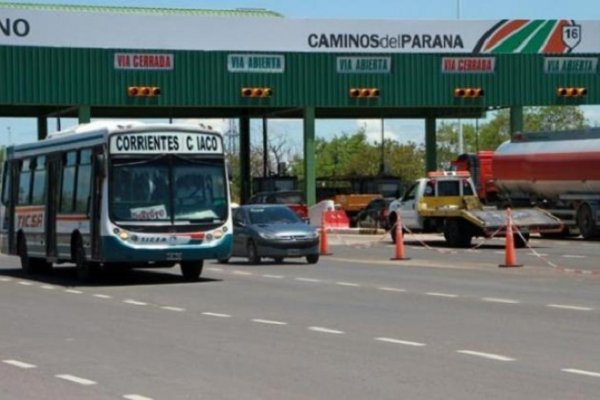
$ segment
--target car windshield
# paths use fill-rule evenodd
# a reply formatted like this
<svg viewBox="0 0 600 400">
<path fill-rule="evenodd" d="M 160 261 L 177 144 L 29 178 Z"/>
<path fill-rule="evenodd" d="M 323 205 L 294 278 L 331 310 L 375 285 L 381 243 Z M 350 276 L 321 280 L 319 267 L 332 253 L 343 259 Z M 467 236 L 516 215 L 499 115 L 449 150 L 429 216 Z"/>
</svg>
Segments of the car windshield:
<svg viewBox="0 0 600 400">
<path fill-rule="evenodd" d="M 248 211 L 250 222 L 252 224 L 288 223 L 296 223 L 301 221 L 297 215 L 287 207 L 251 207 Z"/>
<path fill-rule="evenodd" d="M 180 221 L 213 223 L 227 218 L 227 189 L 222 161 L 210 161 L 187 159 L 169 156 L 164 156 L 159 158 L 130 160 L 113 160 L 110 182 L 111 214 L 116 221 Z"/>
</svg>

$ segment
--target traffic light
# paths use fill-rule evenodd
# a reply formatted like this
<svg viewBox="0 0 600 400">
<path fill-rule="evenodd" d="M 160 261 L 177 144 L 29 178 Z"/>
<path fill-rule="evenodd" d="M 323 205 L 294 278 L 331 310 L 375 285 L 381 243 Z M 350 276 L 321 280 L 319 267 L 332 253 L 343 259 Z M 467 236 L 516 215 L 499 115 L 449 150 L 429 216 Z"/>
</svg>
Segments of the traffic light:
<svg viewBox="0 0 600 400">
<path fill-rule="evenodd" d="M 466 98 L 474 98 L 483 97 L 485 93 L 484 89 L 482 88 L 455 88 L 454 91 L 454 95 L 455 97 Z"/>
<path fill-rule="evenodd" d="M 587 94 L 587 89 L 582 87 L 574 88 L 576 87 L 559 87 L 558 89 L 557 87 L 556 95 L 559 97 L 579 97 L 586 96 Z"/>
<path fill-rule="evenodd" d="M 161 88 L 154 86 L 129 86 L 127 90 L 128 96 L 133 97 L 153 97 L 161 95 Z"/>
<path fill-rule="evenodd" d="M 242 88 L 241 89 L 241 96 L 243 97 L 266 98 L 271 97 L 273 93 L 273 89 L 266 87 L 244 87 Z"/>
<path fill-rule="evenodd" d="M 349 96 L 352 98 L 378 98 L 380 95 L 380 90 L 377 88 L 353 88 L 349 89 Z"/>
</svg>

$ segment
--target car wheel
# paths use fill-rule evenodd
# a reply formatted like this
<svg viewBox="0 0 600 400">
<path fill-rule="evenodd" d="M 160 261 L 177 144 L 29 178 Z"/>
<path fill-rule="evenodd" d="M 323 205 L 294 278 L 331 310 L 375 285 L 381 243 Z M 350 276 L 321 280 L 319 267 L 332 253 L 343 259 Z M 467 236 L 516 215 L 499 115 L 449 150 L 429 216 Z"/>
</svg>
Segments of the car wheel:
<svg viewBox="0 0 600 400">
<path fill-rule="evenodd" d="M 306 256 L 306 259 L 309 264 L 315 264 L 318 262 L 319 258 L 319 254 L 311 254 Z"/>
<path fill-rule="evenodd" d="M 252 240 L 250 240 L 247 245 L 247 252 L 248 262 L 251 264 L 258 264 L 261 262 L 261 258 L 258 254 L 257 248 L 255 244 Z"/>
<path fill-rule="evenodd" d="M 184 261 L 180 263 L 181 272 L 184 280 L 189 282 L 198 280 L 202 272 L 203 268 L 203 260 L 197 260 L 193 261 Z"/>
<path fill-rule="evenodd" d="M 283 262 L 284 258 L 282 257 L 275 257 L 274 259 L 275 263 L 278 263 L 279 264 Z"/>
</svg>

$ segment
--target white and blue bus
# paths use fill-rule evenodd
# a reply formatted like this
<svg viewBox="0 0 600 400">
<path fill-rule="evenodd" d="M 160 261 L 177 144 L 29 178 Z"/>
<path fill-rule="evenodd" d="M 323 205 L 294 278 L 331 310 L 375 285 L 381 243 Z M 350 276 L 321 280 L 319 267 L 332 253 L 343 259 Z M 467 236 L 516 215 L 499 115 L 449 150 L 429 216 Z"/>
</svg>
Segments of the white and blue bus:
<svg viewBox="0 0 600 400">
<path fill-rule="evenodd" d="M 148 124 L 138 122 L 103 121 L 84 124 L 48 135 L 47 139 L 34 143 L 7 147 L 2 179 L 0 245 L 2 253 L 19 255 L 24 272 L 37 272 L 50 269 L 53 263 L 74 262 L 79 280 L 91 280 L 103 266 L 138 268 L 180 266 L 185 280 L 196 280 L 201 275 L 204 259 L 227 259 L 231 253 L 232 233 L 228 176 L 221 135 L 210 128 L 190 125 Z"/>
</svg>

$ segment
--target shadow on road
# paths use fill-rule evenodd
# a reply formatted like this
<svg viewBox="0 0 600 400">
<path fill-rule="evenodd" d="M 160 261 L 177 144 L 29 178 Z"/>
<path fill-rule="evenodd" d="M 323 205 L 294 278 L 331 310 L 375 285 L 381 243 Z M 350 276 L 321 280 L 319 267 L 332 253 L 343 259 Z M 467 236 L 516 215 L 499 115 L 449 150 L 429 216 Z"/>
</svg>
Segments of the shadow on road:
<svg viewBox="0 0 600 400">
<path fill-rule="evenodd" d="M 20 268 L 0 269 L 0 276 L 5 276 L 14 278 L 31 280 L 54 285 L 68 287 L 92 287 L 125 286 L 156 285 L 179 284 L 191 285 L 223 281 L 222 280 L 202 277 L 197 281 L 191 282 L 185 282 L 179 273 L 179 268 L 175 267 L 172 269 L 139 269 L 115 271 L 114 270 L 102 271 L 94 282 L 88 283 L 80 282 L 77 278 L 75 267 L 71 266 L 55 266 L 52 270 L 46 273 L 26 274 Z"/>
</svg>

